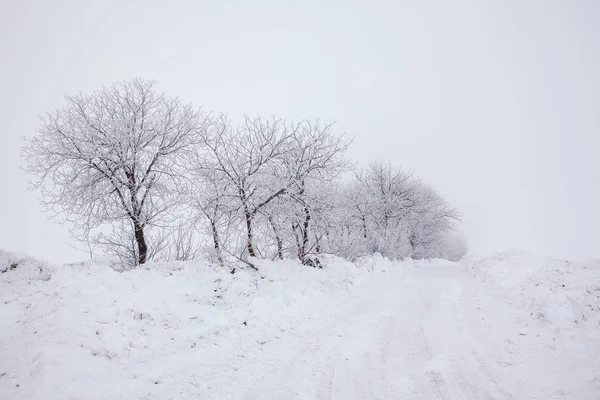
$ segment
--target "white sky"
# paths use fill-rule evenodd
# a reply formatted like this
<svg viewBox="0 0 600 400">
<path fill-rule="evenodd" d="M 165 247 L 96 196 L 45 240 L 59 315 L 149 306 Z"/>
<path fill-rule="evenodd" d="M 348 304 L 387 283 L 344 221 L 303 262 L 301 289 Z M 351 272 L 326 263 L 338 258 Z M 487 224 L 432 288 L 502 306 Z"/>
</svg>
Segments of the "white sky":
<svg viewBox="0 0 600 400">
<path fill-rule="evenodd" d="M 338 128 L 356 137 L 349 156 L 361 162 L 385 157 L 419 173 L 465 213 L 464 229 L 474 253 L 519 249 L 564 258 L 600 258 L 600 2 L 596 1 L 315 1 L 190 2 L 130 1 L 0 1 L 0 216 L 0 249 L 26 252 L 58 263 L 86 257 L 70 248 L 67 229 L 47 219 L 19 169 L 21 137 L 34 135 L 40 115 L 62 105 L 63 95 L 95 90 L 114 81 L 139 77 L 158 80 L 159 89 L 210 109 L 227 111 L 236 116 L 257 113 L 291 118 L 316 117 L 339 120 Z"/>
</svg>

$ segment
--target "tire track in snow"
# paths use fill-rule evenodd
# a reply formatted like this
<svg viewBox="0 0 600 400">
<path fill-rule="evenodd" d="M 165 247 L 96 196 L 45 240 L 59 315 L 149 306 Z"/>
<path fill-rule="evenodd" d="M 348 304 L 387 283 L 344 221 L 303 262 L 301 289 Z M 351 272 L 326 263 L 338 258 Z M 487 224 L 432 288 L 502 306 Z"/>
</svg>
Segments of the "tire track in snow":
<svg viewBox="0 0 600 400">
<path fill-rule="evenodd" d="M 439 372 L 446 383 L 450 399 L 497 400 L 513 399 L 513 397 L 500 386 L 487 366 L 482 362 L 482 358 L 476 350 L 481 347 L 467 328 L 463 316 L 463 302 L 476 300 L 469 298 L 465 298 L 462 289 L 462 282 L 458 279 L 454 279 L 449 289 L 439 300 L 439 305 L 437 315 L 433 315 L 428 326 L 428 335 L 434 343 L 435 353 L 440 355 L 441 363 L 445 364 L 443 368 L 439 368 Z M 439 335 L 440 331 L 454 333 L 441 340 Z"/>
</svg>

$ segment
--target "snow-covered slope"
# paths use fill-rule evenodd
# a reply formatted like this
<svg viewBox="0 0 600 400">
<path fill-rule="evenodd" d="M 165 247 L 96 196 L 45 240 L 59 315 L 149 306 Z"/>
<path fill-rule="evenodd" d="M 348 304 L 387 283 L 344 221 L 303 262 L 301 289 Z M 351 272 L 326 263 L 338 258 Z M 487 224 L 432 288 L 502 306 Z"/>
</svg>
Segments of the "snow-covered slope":
<svg viewBox="0 0 600 400">
<path fill-rule="evenodd" d="M 503 255 L 457 264 L 439 260 L 423 262 L 391 262 L 376 256 L 355 265 L 333 257 L 321 271 L 290 261 L 260 263 L 260 272 L 241 270 L 232 275 L 229 270 L 197 262 L 157 264 L 122 273 L 94 263 L 54 266 L 0 251 L 0 295 L 0 399 L 246 399 L 323 398 L 346 399 L 400 398 L 423 399 L 600 399 L 599 360 L 599 265 L 536 259 L 522 255 Z"/>
<path fill-rule="evenodd" d="M 336 311 L 373 278 L 372 268 L 357 269 L 354 265 L 336 260 L 331 262 L 322 270 L 304 267 L 295 262 L 261 263 L 261 272 L 242 270 L 233 275 L 227 269 L 194 262 L 164 265 L 158 264 L 123 273 L 93 263 L 53 266 L 6 253 L 0 253 L 3 263 L 9 270 L 0 275 L 0 361 L 0 398 L 53 399 L 177 398 L 226 393 L 231 384 L 226 378 L 244 361 L 236 362 L 235 357 L 242 357 L 247 348 L 258 350 L 282 338 L 298 335 L 300 326 Z"/>
</svg>

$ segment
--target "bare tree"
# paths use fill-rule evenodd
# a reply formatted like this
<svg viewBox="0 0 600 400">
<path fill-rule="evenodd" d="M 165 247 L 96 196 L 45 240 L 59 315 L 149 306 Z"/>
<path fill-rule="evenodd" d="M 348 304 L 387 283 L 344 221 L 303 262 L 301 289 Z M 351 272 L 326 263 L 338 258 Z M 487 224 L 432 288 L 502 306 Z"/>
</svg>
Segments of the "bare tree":
<svg viewBox="0 0 600 400">
<path fill-rule="evenodd" d="M 283 162 L 286 168 L 288 179 L 290 183 L 288 191 L 290 197 L 296 204 L 297 210 L 295 219 L 291 224 L 298 256 L 302 263 L 313 265 L 319 261 L 307 258 L 310 254 L 317 253 L 322 250 L 320 245 L 321 237 L 324 233 L 314 229 L 319 226 L 323 226 L 327 213 L 322 211 L 327 208 L 327 196 L 323 196 L 322 185 L 326 183 L 331 183 L 351 164 L 345 159 L 344 154 L 350 143 L 342 136 L 333 131 L 333 123 L 323 125 L 318 120 L 314 121 L 307 120 L 298 125 L 292 136 L 291 148 Z"/>
<path fill-rule="evenodd" d="M 272 234 L 275 251 L 271 258 L 276 259 L 284 259 L 284 252 L 288 250 L 285 246 L 285 229 L 284 227 L 289 218 L 289 202 L 285 197 L 280 197 L 269 205 L 261 210 L 260 213 L 266 220 Z"/>
<path fill-rule="evenodd" d="M 181 217 L 177 225 L 173 230 L 169 230 L 168 250 L 166 256 L 168 260 L 186 261 L 195 259 L 201 256 L 202 247 L 201 244 L 202 243 L 201 239 L 195 232 L 197 228 L 198 222 L 196 218 L 187 218 Z"/>
<path fill-rule="evenodd" d="M 67 96 L 65 106 L 50 113 L 44 118 L 37 135 L 29 140 L 23 151 L 26 161 L 25 171 L 36 177 L 34 187 L 41 190 L 44 205 L 71 222 L 79 237 L 87 238 L 92 230 L 102 228 L 97 244 L 109 249 L 120 247 L 126 248 L 127 257 L 134 265 L 145 263 L 154 250 L 150 249 L 146 232 L 149 227 L 168 223 L 168 211 L 176 202 L 176 191 L 171 188 L 178 175 L 172 160 L 192 143 L 205 118 L 203 114 L 173 98 L 154 92 L 155 82 L 138 79 L 129 82 L 119 82 L 88 95 Z M 106 232 L 112 226 L 116 231 Z"/>
<path fill-rule="evenodd" d="M 223 213 L 226 208 L 229 220 L 240 218 L 245 228 L 244 252 L 250 257 L 263 257 L 273 253 L 275 258 L 282 258 L 284 253 L 289 247 L 284 244 L 286 234 L 283 222 L 290 217 L 280 214 L 290 211 L 290 202 L 299 204 L 302 193 L 301 186 L 317 180 L 332 180 L 346 162 L 341 158 L 348 145 L 341 136 L 333 133 L 332 124 L 322 125 L 317 121 L 288 122 L 277 118 L 266 119 L 245 117 L 243 124 L 233 128 L 228 116 L 223 115 L 214 121 L 203 134 L 203 143 L 190 158 L 194 170 L 202 173 L 192 173 L 194 182 L 205 182 L 202 187 L 215 195 L 211 200 L 205 197 L 201 202 L 202 213 L 211 221 L 211 216 L 206 214 L 206 205 L 210 206 L 211 212 Z M 303 242 L 308 240 L 307 208 L 305 206 L 302 226 L 304 230 Z M 227 249 L 228 254 L 238 254 L 237 249 Z M 218 181 L 218 191 L 214 185 Z M 259 247 L 265 245 L 264 250 Z"/>
<path fill-rule="evenodd" d="M 290 149 L 287 145 L 292 133 L 283 121 L 275 118 L 267 120 L 246 117 L 244 123 L 236 129 L 232 129 L 228 116 L 222 115 L 220 121 L 220 128 L 209 131 L 205 138 L 204 144 L 209 150 L 208 158 L 211 164 L 215 165 L 215 171 L 223 175 L 228 181 L 236 200 L 238 209 L 242 212 L 246 229 L 246 249 L 249 257 L 257 257 L 257 252 L 255 248 L 253 224 L 256 215 L 272 201 L 286 192 L 287 183 L 275 182 L 278 160 Z"/>
<path fill-rule="evenodd" d="M 216 170 L 214 165 L 207 164 L 199 158 L 196 153 L 192 159 L 193 163 L 189 171 L 192 179 L 186 196 L 197 216 L 195 220 L 201 220 L 205 221 L 205 229 L 212 242 L 213 253 L 219 264 L 224 264 L 223 253 L 223 247 L 224 245 L 220 231 L 221 226 L 225 223 L 230 222 L 231 214 L 236 213 L 232 209 L 231 201 L 232 199 L 230 183 L 224 176 L 224 175 Z"/>
</svg>

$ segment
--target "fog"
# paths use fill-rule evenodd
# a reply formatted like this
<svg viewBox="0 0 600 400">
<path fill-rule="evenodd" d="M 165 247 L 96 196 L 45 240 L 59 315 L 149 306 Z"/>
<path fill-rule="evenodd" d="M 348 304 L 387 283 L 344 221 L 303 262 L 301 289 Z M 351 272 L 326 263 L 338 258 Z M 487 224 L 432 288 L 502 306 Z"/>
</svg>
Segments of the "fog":
<svg viewBox="0 0 600 400">
<path fill-rule="evenodd" d="M 85 258 L 85 254 L 74 250 L 66 227 L 57 224 L 38 204 L 35 192 L 28 191 L 27 177 L 20 171 L 22 138 L 34 135 L 40 115 L 63 105 L 63 95 L 96 90 L 111 82 L 139 77 L 158 80 L 158 89 L 211 110 L 226 111 L 237 117 L 246 114 L 276 115 L 294 119 L 313 117 L 338 121 L 337 128 L 355 139 L 347 155 L 363 164 L 376 159 L 389 159 L 421 175 L 465 214 L 462 227 L 474 254 L 511 250 L 568 258 L 600 258 L 600 156 L 600 25 L 600 3 L 591 1 L 467 2 L 358 2 L 334 1 L 176 2 L 140 1 L 120 2 L 35 1 L 29 2 L 1 2 L 0 16 L 0 120 L 3 126 L 0 135 L 0 248 L 25 252 L 57 263 Z"/>
</svg>

